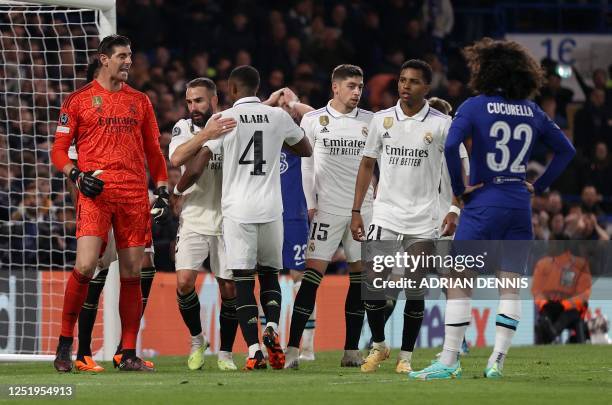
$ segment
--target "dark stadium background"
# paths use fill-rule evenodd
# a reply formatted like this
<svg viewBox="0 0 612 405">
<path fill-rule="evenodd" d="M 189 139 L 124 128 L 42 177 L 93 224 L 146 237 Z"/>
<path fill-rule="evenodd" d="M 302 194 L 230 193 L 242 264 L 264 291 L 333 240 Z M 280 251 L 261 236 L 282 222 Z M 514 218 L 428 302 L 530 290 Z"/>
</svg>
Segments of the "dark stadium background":
<svg viewBox="0 0 612 405">
<path fill-rule="evenodd" d="M 431 95 L 447 99 L 455 109 L 469 96 L 467 70 L 460 53 L 461 47 L 484 36 L 501 37 L 510 32 L 581 33 L 610 34 L 610 14 L 604 1 L 515 1 L 511 3 L 473 0 L 452 1 L 452 27 L 441 27 L 430 17 L 448 18 L 448 11 L 433 6 L 440 2 L 408 0 L 351 1 L 237 1 L 205 0 L 193 1 L 137 0 L 117 2 L 117 32 L 131 37 L 134 54 L 129 84 L 148 94 L 155 108 L 161 132 L 161 144 L 167 158 L 172 125 L 187 114 L 183 99 L 185 83 L 196 76 L 208 76 L 217 83 L 222 108 L 229 107 L 225 93 L 229 71 L 239 64 L 254 64 L 262 74 L 261 98 L 265 98 L 273 91 L 285 86 L 291 86 L 303 102 L 319 107 L 329 100 L 329 76 L 333 66 L 348 62 L 363 66 L 366 86 L 360 107 L 376 111 L 394 105 L 397 96 L 395 79 L 400 65 L 408 58 L 423 58 L 435 69 Z M 594 91 L 591 84 L 582 83 L 582 91 L 589 96 L 582 102 L 561 80 L 561 87 L 556 87 L 558 67 L 555 60 L 543 61 L 550 79 L 537 101 L 575 143 L 579 154 L 549 193 L 533 200 L 533 222 L 537 239 L 609 239 L 612 222 L 612 167 L 610 155 L 612 144 L 612 66 L 596 66 L 600 79 Z M 72 256 L 58 253 L 75 249 L 73 213 L 63 194 L 53 192 L 62 189 L 60 174 L 49 173 L 48 153 L 15 153 L 7 166 L 7 146 L 16 151 L 36 142 L 36 150 L 43 150 L 52 125 L 45 122 L 26 126 L 41 111 L 25 108 L 15 124 L 19 130 L 0 134 L 0 221 L 23 221 L 23 238 L 12 238 L 22 246 L 10 246 L 12 264 L 38 263 L 44 267 L 69 267 Z M 173 271 L 172 253 L 178 218 L 177 211 L 172 226 L 155 227 L 156 261 L 160 269 Z M 532 177 L 541 171 L 547 160 L 546 150 L 536 146 L 529 170 Z M 38 216 L 57 212 L 55 221 L 35 221 Z M 178 180 L 179 170 L 169 166 L 171 186 Z M 593 72 L 572 72 L 587 81 Z M 56 175 L 58 180 L 50 183 L 43 179 Z M 26 191 L 45 189 L 49 192 L 34 194 Z M 343 272 L 342 263 L 336 263 L 336 271 Z M 44 111 L 57 112 L 59 104 Z M 29 253 L 23 253 L 21 247 L 29 247 Z M 9 244 L 8 239 L 1 238 L 0 243 Z M 21 208 L 9 211 L 8 206 Z"/>
</svg>

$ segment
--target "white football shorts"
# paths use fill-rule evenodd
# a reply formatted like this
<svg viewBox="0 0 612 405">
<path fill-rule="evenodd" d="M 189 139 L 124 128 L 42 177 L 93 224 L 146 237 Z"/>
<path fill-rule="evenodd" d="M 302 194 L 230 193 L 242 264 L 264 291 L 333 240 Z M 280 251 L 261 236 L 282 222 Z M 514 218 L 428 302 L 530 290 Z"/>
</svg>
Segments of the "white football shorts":
<svg viewBox="0 0 612 405">
<path fill-rule="evenodd" d="M 224 238 L 222 235 L 205 235 L 197 233 L 181 227 L 177 236 L 175 252 L 175 270 L 202 270 L 201 266 L 205 259 L 209 256 L 211 270 L 215 276 L 222 279 L 231 280 L 233 279 L 231 271 L 227 267 Z"/>
<path fill-rule="evenodd" d="M 235 270 L 251 270 L 255 269 L 257 264 L 261 266 L 277 269 L 282 269 L 283 225 L 282 218 L 266 223 L 240 223 L 224 216 L 223 223 L 223 231 L 225 243 L 228 269 Z"/>
<path fill-rule="evenodd" d="M 314 216 L 310 227 L 308 248 L 306 254 L 306 259 L 315 259 L 319 260 L 330 261 L 341 243 L 343 247 L 348 263 L 356 262 L 361 260 L 361 243 L 354 240 L 350 229 L 351 217 L 336 215 L 318 210 Z M 362 213 L 365 229 L 367 230 L 372 217 L 372 210 Z"/>
</svg>

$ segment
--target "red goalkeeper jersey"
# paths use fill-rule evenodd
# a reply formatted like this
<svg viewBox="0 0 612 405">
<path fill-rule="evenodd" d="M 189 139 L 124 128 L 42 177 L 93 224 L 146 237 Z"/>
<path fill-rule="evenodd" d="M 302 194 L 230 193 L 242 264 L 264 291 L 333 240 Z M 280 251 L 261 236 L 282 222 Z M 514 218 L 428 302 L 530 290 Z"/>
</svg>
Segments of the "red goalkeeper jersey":
<svg viewBox="0 0 612 405">
<path fill-rule="evenodd" d="M 51 157 L 56 168 L 61 171 L 69 163 L 68 150 L 71 143 L 75 143 L 78 154 L 77 165 L 81 171 L 103 170 L 99 178 L 105 182 L 102 196 L 109 201 L 129 201 L 147 194 L 147 178 L 145 168 L 145 156 L 151 176 L 155 182 L 167 180 L 167 170 L 165 160 L 160 150 L 158 126 L 150 100 L 146 95 L 124 84 L 119 91 L 111 92 L 103 88 L 98 81 L 94 80 L 72 94 L 65 100 L 60 112 Z"/>
</svg>

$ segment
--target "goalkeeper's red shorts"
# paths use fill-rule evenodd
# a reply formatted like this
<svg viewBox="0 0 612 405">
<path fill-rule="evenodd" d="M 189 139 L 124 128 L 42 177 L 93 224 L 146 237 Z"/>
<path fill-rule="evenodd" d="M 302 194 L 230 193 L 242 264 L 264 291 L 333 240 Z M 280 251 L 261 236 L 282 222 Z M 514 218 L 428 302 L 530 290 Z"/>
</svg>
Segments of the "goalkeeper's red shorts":
<svg viewBox="0 0 612 405">
<path fill-rule="evenodd" d="M 80 196 L 77 203 L 76 237 L 87 236 L 97 236 L 107 243 L 109 230 L 113 227 L 117 250 L 139 246 L 149 246 L 151 242 L 151 224 L 150 209 L 148 197 L 133 200 L 129 202 L 121 202 L 107 201 L 99 197 L 92 199 Z"/>
</svg>

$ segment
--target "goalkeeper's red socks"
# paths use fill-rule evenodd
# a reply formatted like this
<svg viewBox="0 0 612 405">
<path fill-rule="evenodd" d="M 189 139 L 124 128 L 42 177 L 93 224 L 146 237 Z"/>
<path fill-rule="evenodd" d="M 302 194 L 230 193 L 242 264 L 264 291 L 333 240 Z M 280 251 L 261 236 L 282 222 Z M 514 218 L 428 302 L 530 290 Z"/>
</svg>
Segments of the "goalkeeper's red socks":
<svg viewBox="0 0 612 405">
<path fill-rule="evenodd" d="M 62 320 L 61 335 L 65 337 L 73 337 L 74 333 L 74 327 L 78 318 L 81 308 L 87 297 L 89 282 L 92 278 L 79 273 L 75 268 L 68 280 L 65 291 L 62 315 Z"/>
<path fill-rule="evenodd" d="M 133 277 L 125 278 L 121 277 L 121 282 L 119 302 L 119 312 L 121 320 L 122 334 L 122 338 L 121 345 L 124 350 L 135 349 L 142 311 L 142 295 L 140 282 L 140 277 Z"/>
</svg>

